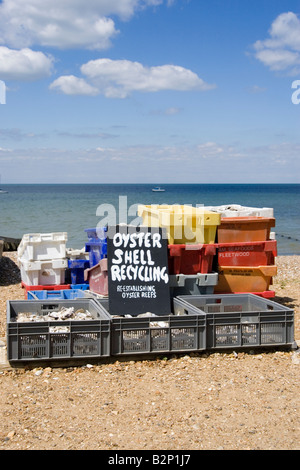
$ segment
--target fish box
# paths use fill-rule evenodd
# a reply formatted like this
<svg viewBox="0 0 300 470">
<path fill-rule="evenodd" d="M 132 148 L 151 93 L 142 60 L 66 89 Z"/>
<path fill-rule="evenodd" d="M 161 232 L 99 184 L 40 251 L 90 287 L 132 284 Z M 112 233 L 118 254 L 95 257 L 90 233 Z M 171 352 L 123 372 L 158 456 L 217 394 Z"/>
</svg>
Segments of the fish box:
<svg viewBox="0 0 300 470">
<path fill-rule="evenodd" d="M 138 205 L 138 216 L 142 218 L 143 226 L 154 227 L 161 227 L 166 229 L 169 244 L 175 244 L 196 243 L 209 244 L 215 242 L 217 227 L 220 223 L 221 218 L 220 214 L 204 211 L 202 207 L 194 207 L 187 205 L 178 205 Z"/>
<path fill-rule="evenodd" d="M 222 266 L 255 266 L 274 265 L 277 254 L 277 244 L 276 240 L 270 240 L 266 241 L 250 242 L 222 243 L 217 244 L 217 252 L 218 264 Z"/>
<path fill-rule="evenodd" d="M 80 284 L 70 284 L 70 288 L 72 289 L 76 289 L 87 290 L 89 289 L 89 284 L 85 282 L 86 283 Z"/>
<path fill-rule="evenodd" d="M 89 241 L 89 242 L 85 244 L 85 249 L 89 256 L 89 263 L 90 267 L 92 267 L 99 263 L 99 261 L 103 259 L 103 258 L 107 258 L 107 241 L 106 239 L 104 240 L 98 240 L 100 241 L 95 240 Z"/>
<path fill-rule="evenodd" d="M 275 218 L 257 217 L 250 217 L 229 217 L 221 218 L 221 223 L 218 227 L 217 232 L 217 239 L 218 243 L 250 242 L 255 241 L 266 241 L 270 239 L 270 228 L 275 226 Z"/>
<path fill-rule="evenodd" d="M 224 294 L 228 295 L 233 294 L 245 294 L 250 293 L 255 295 L 260 296 L 267 299 L 271 299 L 271 298 L 275 297 L 275 291 L 271 290 L 266 290 L 268 291 L 254 292 L 225 292 Z"/>
<path fill-rule="evenodd" d="M 87 235 L 89 241 L 99 241 L 99 240 L 103 241 L 106 239 L 107 227 L 97 227 L 95 228 L 91 228 L 85 229 L 85 231 Z"/>
<path fill-rule="evenodd" d="M 72 285 L 68 284 L 54 285 L 27 285 L 23 282 L 21 282 L 22 289 L 23 287 L 24 289 L 25 299 L 29 298 L 28 297 L 28 292 L 31 291 L 45 290 L 49 291 L 56 290 L 61 290 L 70 289 Z"/>
<path fill-rule="evenodd" d="M 91 292 L 97 293 L 106 296 L 108 295 L 108 275 L 107 258 L 103 258 L 103 259 L 99 261 L 96 265 L 89 268 L 84 271 L 84 277 L 85 281 L 89 283 L 89 288 Z"/>
<path fill-rule="evenodd" d="M 213 261 L 217 251 L 217 244 L 173 244 L 168 246 L 168 260 L 169 274 L 185 274 L 187 275 L 201 273 L 209 273 L 212 271 Z"/>
<path fill-rule="evenodd" d="M 55 259 L 53 260 L 34 261 L 20 260 L 20 267 L 21 279 L 24 284 L 29 285 L 57 285 L 64 284 L 65 280 L 65 273 L 68 266 L 68 259 Z"/>
<path fill-rule="evenodd" d="M 80 297 L 80 298 L 85 297 L 84 292 L 86 292 L 80 289 L 64 289 L 62 290 L 29 290 L 27 293 L 27 299 L 29 300 L 33 300 L 33 299 L 37 300 L 60 299 L 74 299 Z"/>
<path fill-rule="evenodd" d="M 226 204 L 228 205 L 212 206 L 205 206 L 204 209 L 210 211 L 219 213 L 223 217 L 247 217 L 251 216 L 258 217 L 263 217 L 274 218 L 274 208 L 264 207 L 260 208 L 254 207 L 249 207 L 236 204 Z"/>
<path fill-rule="evenodd" d="M 214 273 L 204 274 L 199 273 L 195 275 L 186 275 L 182 274 L 174 275 L 170 275 L 169 278 L 170 294 L 171 298 L 175 297 L 179 295 L 188 295 L 213 294 L 216 286 L 218 282 L 218 273 Z"/>
<path fill-rule="evenodd" d="M 84 270 L 88 268 L 89 268 L 90 265 L 89 260 L 83 259 L 77 259 L 75 260 L 68 260 L 68 266 L 70 270 L 71 285 L 72 284 L 80 284 L 85 283 L 84 278 Z"/>
<path fill-rule="evenodd" d="M 273 265 L 269 266 L 218 266 L 218 282 L 215 288 L 215 293 L 238 292 L 260 292 L 267 291 L 272 283 L 272 279 L 277 273 L 277 267 Z"/>
<path fill-rule="evenodd" d="M 36 233 L 24 234 L 19 245 L 17 250 L 18 258 L 25 261 L 40 261 L 62 259 L 66 258 L 66 252 L 67 232 L 56 232 L 52 233 Z"/>
</svg>

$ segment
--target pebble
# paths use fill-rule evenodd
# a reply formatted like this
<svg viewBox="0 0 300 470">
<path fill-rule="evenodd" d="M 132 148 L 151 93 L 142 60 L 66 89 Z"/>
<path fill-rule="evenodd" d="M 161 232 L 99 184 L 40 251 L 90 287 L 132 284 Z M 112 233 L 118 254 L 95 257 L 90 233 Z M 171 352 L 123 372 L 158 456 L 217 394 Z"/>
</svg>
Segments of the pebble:
<svg viewBox="0 0 300 470">
<path fill-rule="evenodd" d="M 251 353 L 238 350 L 231 352 L 209 353 L 160 356 L 149 361 L 143 358 L 134 361 L 129 357 L 111 363 L 87 364 L 87 358 L 84 367 L 38 367 L 34 369 L 0 370 L 1 399 L 0 404 L 1 427 L 0 438 L 0 449 L 66 449 L 83 450 L 106 449 L 125 450 L 129 448 L 155 450 L 184 448 L 194 450 L 253 450 L 257 448 L 269 450 L 299 450 L 299 377 L 300 351 L 278 352 L 273 350 L 262 353 L 254 348 Z M 300 257 L 296 257 L 294 271 L 287 270 L 290 288 L 283 290 L 276 284 L 275 288 L 282 303 L 290 303 L 296 311 L 295 336 L 299 343 L 299 287 Z M 5 298 L 24 298 L 24 292 L 19 285 L 1 286 L 0 312 L 1 320 L 0 325 L 2 336 L 5 337 Z M 290 257 L 279 257 L 277 261 L 280 266 L 284 265 L 284 258 Z"/>
<path fill-rule="evenodd" d="M 300 351 L 296 351 L 298 352 L 294 352 L 291 357 L 291 360 L 293 364 L 298 364 L 296 365 L 300 364 Z"/>
</svg>

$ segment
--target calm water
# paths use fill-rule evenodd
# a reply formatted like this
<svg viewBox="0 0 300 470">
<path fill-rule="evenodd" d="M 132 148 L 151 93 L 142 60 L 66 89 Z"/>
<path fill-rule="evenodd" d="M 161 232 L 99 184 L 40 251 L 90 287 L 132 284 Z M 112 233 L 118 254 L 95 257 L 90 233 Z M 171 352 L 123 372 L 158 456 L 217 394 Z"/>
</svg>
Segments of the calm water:
<svg viewBox="0 0 300 470">
<path fill-rule="evenodd" d="M 21 238 L 24 233 L 68 232 L 68 238 L 67 247 L 72 248 L 83 248 L 87 240 L 85 229 L 95 227 L 107 217 L 115 217 L 116 222 L 125 222 L 129 223 L 136 218 L 136 214 L 134 204 L 193 204 L 215 205 L 234 204 L 251 207 L 273 207 L 276 220 L 275 232 L 278 245 L 278 254 L 300 254 L 300 185 L 238 185 L 204 184 L 163 185 L 166 191 L 161 193 L 155 193 L 151 191 L 153 185 L 119 185 L 102 184 L 72 185 L 44 185 L 1 185 L 8 193 L 0 195 L 0 236 Z M 119 212 L 124 213 L 128 220 L 119 217 Z"/>
</svg>

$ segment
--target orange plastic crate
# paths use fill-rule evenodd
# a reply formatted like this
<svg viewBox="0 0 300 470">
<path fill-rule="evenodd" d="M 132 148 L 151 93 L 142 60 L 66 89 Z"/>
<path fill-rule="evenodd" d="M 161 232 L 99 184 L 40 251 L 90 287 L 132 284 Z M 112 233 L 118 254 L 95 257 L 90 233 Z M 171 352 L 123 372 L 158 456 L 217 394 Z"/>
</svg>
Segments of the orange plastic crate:
<svg viewBox="0 0 300 470">
<path fill-rule="evenodd" d="M 258 266 L 250 267 L 246 266 L 242 267 L 230 266 L 219 266 L 218 271 L 219 272 L 218 283 L 215 288 L 214 293 L 221 293 L 252 292 L 261 292 L 268 291 L 271 283 L 272 285 L 272 279 L 277 273 L 277 267 L 273 265 L 271 266 Z"/>
<path fill-rule="evenodd" d="M 255 241 L 264 241 L 269 240 L 271 227 L 275 227 L 275 218 L 259 217 L 227 217 L 221 218 L 221 224 L 217 228 L 217 233 L 218 243 L 248 242 Z"/>
</svg>

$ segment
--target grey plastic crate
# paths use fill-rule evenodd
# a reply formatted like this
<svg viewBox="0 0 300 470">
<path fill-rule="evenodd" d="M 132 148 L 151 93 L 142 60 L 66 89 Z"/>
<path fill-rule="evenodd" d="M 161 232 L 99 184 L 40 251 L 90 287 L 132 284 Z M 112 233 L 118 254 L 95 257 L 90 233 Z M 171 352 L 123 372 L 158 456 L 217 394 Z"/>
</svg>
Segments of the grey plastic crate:
<svg viewBox="0 0 300 470">
<path fill-rule="evenodd" d="M 193 314 L 175 315 L 174 314 L 152 317 L 112 317 L 111 334 L 111 353 L 113 356 L 124 355 L 132 355 L 177 352 L 185 352 L 203 350 L 206 348 L 206 339 L 205 314 L 194 313 Z M 108 300 L 104 299 L 96 300 L 109 312 L 109 307 Z"/>
<path fill-rule="evenodd" d="M 207 349 L 240 348 L 249 348 L 275 346 L 295 346 L 294 337 L 294 311 L 277 303 L 253 294 L 223 294 L 225 295 L 185 296 L 180 296 L 174 300 L 174 311 L 181 314 L 188 313 L 192 314 L 198 312 L 206 314 L 206 341 Z"/>
<path fill-rule="evenodd" d="M 172 275 L 169 276 L 170 294 L 172 298 L 183 295 L 209 295 L 214 293 L 214 289 L 218 282 L 218 273 L 213 272 L 208 274 L 200 273 L 193 275 L 186 275 L 182 274 Z"/>
<path fill-rule="evenodd" d="M 7 349 L 9 362 L 19 362 L 75 359 L 92 358 L 98 358 L 110 356 L 111 322 L 109 315 L 94 299 L 85 299 L 81 298 L 70 300 L 29 300 L 7 301 Z M 58 311 L 63 307 L 72 307 L 87 310 L 92 314 L 94 320 L 72 320 L 56 321 L 16 322 L 18 313 L 30 312 L 43 316 L 50 311 Z"/>
</svg>

